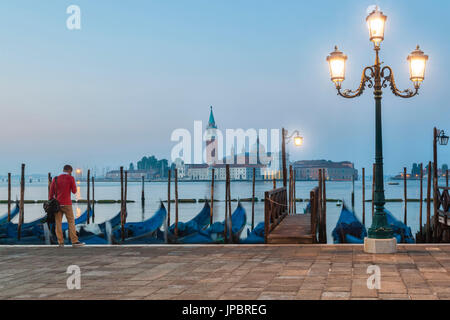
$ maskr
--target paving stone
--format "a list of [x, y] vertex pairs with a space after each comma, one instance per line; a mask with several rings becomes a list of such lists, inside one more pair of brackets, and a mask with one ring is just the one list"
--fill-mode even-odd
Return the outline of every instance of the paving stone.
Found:
[[300, 289], [297, 293], [295, 299], [304, 300], [318, 300], [321, 298], [322, 294], [322, 290], [304, 289]]
[[335, 292], [325, 291], [327, 292], [323, 292], [321, 298], [323, 300], [348, 300], [350, 297], [350, 292]]
[[427, 295], [415, 294], [411, 294], [410, 297], [413, 300], [438, 300], [438, 297], [435, 295]]
[[380, 299], [385, 300], [409, 300], [410, 298], [410, 296], [406, 294], [390, 293], [380, 293], [379, 296]]

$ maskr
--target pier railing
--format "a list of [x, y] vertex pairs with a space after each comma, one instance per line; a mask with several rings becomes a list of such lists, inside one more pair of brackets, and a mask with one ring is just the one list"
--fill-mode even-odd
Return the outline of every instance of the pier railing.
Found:
[[444, 229], [450, 227], [450, 219], [449, 221], [450, 213], [450, 187], [437, 187], [436, 193], [437, 197], [436, 196], [437, 203], [435, 204], [437, 208], [437, 212], [439, 217], [439, 222], [444, 225]]
[[265, 243], [267, 243], [267, 238], [269, 234], [283, 219], [288, 213], [287, 207], [287, 191], [285, 187], [280, 188], [268, 191], [265, 192], [265, 202], [264, 211], [265, 218], [264, 222], [265, 230], [264, 237], [265, 235]]
[[323, 191], [320, 187], [316, 187], [310, 191], [311, 220], [311, 231], [313, 238], [313, 243], [327, 243], [326, 228], [326, 204], [323, 197]]

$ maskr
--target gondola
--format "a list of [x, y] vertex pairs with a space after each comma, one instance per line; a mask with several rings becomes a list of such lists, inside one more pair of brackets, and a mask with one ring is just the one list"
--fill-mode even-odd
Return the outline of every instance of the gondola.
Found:
[[56, 243], [56, 240], [52, 241], [52, 235], [50, 230], [45, 222], [39, 224], [35, 224], [31, 227], [27, 229], [22, 230], [20, 240], [18, 238], [17, 229], [13, 237], [8, 237], [0, 238], [0, 244], [17, 245], [40, 245]]
[[116, 244], [120, 244], [124, 243], [126, 244], [141, 243], [151, 243], [157, 240], [157, 230], [161, 227], [165, 220], [167, 212], [162, 202], [161, 203], [160, 208], [153, 216], [146, 220], [142, 222], [133, 222], [125, 223], [124, 228], [125, 234], [125, 238], [122, 242], [122, 228], [120, 227], [112, 232], [112, 242]]
[[[205, 200], [205, 204], [201, 211], [193, 218], [187, 222], [178, 222], [178, 236], [175, 236], [175, 224], [171, 225], [168, 229], [167, 236], [169, 242], [174, 243], [178, 242], [176, 238], [182, 238], [190, 235], [200, 231], [206, 228], [210, 222], [210, 218], [211, 210], [209, 203]], [[158, 237], [161, 241], [165, 239], [165, 233], [160, 233]]]
[[249, 228], [248, 230], [247, 228], [247, 236], [245, 239], [241, 239], [240, 243], [245, 244], [263, 244], [265, 241], [264, 233], [265, 231], [264, 225], [265, 226], [264, 222], [261, 222], [257, 224], [257, 226], [250, 232]]
[[[121, 212], [119, 211], [116, 215], [111, 218], [110, 219], [98, 224], [83, 224], [77, 226], [77, 230], [78, 236], [80, 241], [89, 244], [106, 244], [111, 243], [111, 236], [113, 231], [117, 229], [120, 225], [121, 221]], [[66, 233], [66, 239], [67, 237], [67, 231]]]
[[303, 211], [304, 211], [305, 214], [310, 213], [311, 213], [311, 202], [308, 202], [306, 206]]
[[[87, 222], [88, 214], [88, 210], [86, 209], [84, 213], [79, 216], [79, 217], [75, 219], [75, 225], [83, 224]], [[67, 229], [68, 231], [68, 224], [67, 222], [63, 222], [62, 225], [62, 230], [64, 233]], [[89, 215], [91, 218], [92, 214], [92, 210], [89, 211]]]
[[[45, 236], [44, 228], [44, 224], [46, 224], [46, 215], [29, 223], [22, 225], [21, 233], [21, 237], [36, 236], [41, 237]], [[84, 224], [87, 220], [88, 215], [88, 211], [86, 208], [85, 212], [75, 219], [75, 225]], [[8, 237], [17, 238], [17, 224], [9, 225], [7, 233]], [[63, 221], [61, 228], [64, 236], [68, 230], [68, 223]], [[49, 229], [54, 230], [54, 226], [52, 224]], [[90, 211], [90, 215], [92, 215], [92, 211]]]
[[[179, 239], [178, 242], [186, 244], [197, 244], [220, 243], [224, 243], [225, 237], [224, 233], [225, 229], [225, 222], [215, 222], [209, 227], [205, 230], [201, 230], [191, 235]], [[246, 224], [246, 213], [240, 202], [239, 202], [237, 207], [233, 213], [231, 217], [232, 225], [232, 239], [233, 243], [239, 243], [240, 235]]]
[[[93, 223], [89, 224], [76, 224], [78, 238], [80, 242], [91, 245], [97, 245], [110, 244], [111, 240], [110, 238], [113, 230], [117, 229], [120, 225], [121, 219], [121, 212], [119, 211], [116, 215], [109, 219], [101, 223], [97, 224]], [[71, 243], [69, 239], [68, 230], [64, 231], [65, 244], [69, 244]], [[51, 244], [57, 244], [56, 236], [52, 232], [52, 239]]]
[[[87, 209], [82, 215], [75, 220], [79, 240], [87, 244], [106, 244], [110, 243], [107, 236], [110, 233], [119, 226], [121, 221], [120, 212], [110, 219], [98, 224], [90, 224], [88, 225], [80, 224], [87, 221]], [[54, 225], [49, 226], [53, 229], [52, 233], [45, 222], [45, 218], [40, 218], [29, 223], [24, 227], [28, 227], [25, 232], [21, 232], [21, 239], [17, 240], [17, 229], [14, 236], [15, 237], [8, 237], [0, 238], [0, 244], [28, 244], [32, 245], [47, 244], [57, 244], [56, 236], [54, 234]], [[70, 243], [67, 233], [68, 233], [68, 223], [63, 224], [62, 229], [66, 229], [64, 233], [66, 245]]]
[[16, 238], [0, 238], [0, 245], [42, 245], [46, 244], [45, 238], [43, 238], [39, 236], [28, 236], [24, 237], [21, 237], [20, 241]]
[[[20, 210], [17, 201], [16, 204], [12, 211], [10, 213], [10, 220], [11, 220], [17, 215], [18, 215]], [[0, 217], [0, 225], [6, 224], [8, 221], [8, 213], [6, 213], [1, 216]]]
[[341, 211], [340, 216], [332, 233], [333, 241], [335, 244], [350, 243], [355, 243], [359, 244], [364, 243], [364, 238], [368, 235], [365, 227], [358, 219], [355, 215], [353, 211], [349, 210], [344, 202]]
[[[41, 224], [45, 223], [46, 219], [46, 215], [44, 215], [32, 221], [25, 223], [22, 224], [21, 229], [21, 237], [26, 237], [35, 235], [33, 229]], [[17, 238], [18, 236], [18, 223], [8, 222], [0, 226], [0, 238]]]
[[393, 231], [394, 236], [396, 239], [398, 244], [399, 243], [415, 243], [415, 240], [412, 234], [411, 230], [412, 229], [394, 217], [391, 212], [385, 209], [386, 216], [388, 225]]

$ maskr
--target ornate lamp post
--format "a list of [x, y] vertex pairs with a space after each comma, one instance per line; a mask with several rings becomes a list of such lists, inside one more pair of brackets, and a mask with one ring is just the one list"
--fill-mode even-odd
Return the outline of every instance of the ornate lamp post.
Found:
[[384, 37], [385, 23], [387, 17], [376, 7], [369, 15], [366, 19], [368, 25], [370, 38], [374, 45], [375, 55], [375, 61], [374, 65], [365, 67], [362, 73], [361, 81], [358, 88], [354, 91], [348, 89], [342, 90], [341, 86], [345, 78], [345, 64], [348, 57], [336, 48], [327, 58], [329, 64], [331, 79], [334, 82], [339, 95], [345, 98], [354, 98], [360, 96], [364, 91], [366, 86], [374, 89], [375, 107], [375, 127], [376, 131], [375, 150], [375, 182], [374, 203], [376, 208], [371, 228], [369, 228], [367, 242], [371, 243], [366, 247], [366, 251], [375, 253], [389, 251], [385, 245], [380, 245], [377, 250], [377, 243], [372, 239], [389, 239], [393, 241], [394, 245], [390, 244], [391, 251], [395, 251], [395, 242], [391, 228], [388, 225], [384, 207], [385, 203], [383, 171], [382, 132], [381, 103], [382, 93], [382, 89], [387, 87], [388, 83], [390, 88], [394, 95], [404, 98], [410, 98], [418, 94], [419, 87], [424, 79], [425, 68], [428, 57], [417, 47], [408, 57], [410, 75], [410, 79], [414, 85], [414, 89], [399, 90], [396, 85], [391, 67], [387, 66], [382, 67], [382, 63], [379, 57], [380, 45]]
[[292, 134], [288, 135], [288, 131], [283, 128], [282, 129], [282, 151], [283, 173], [283, 186], [287, 188], [287, 174], [286, 153], [286, 143], [289, 143], [292, 138], [294, 139], [294, 145], [298, 147], [302, 145], [303, 143], [303, 138], [300, 134], [298, 130], [294, 130]]

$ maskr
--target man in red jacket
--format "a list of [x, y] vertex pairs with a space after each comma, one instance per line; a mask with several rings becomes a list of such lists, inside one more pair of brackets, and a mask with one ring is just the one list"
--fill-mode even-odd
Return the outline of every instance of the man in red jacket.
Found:
[[65, 215], [68, 223], [70, 240], [71, 240], [72, 246], [76, 247], [83, 246], [84, 243], [79, 242], [76, 232], [74, 217], [71, 198], [71, 192], [75, 194], [77, 192], [77, 188], [75, 180], [72, 175], [73, 168], [69, 165], [65, 165], [63, 169], [63, 173], [57, 177], [56, 184], [54, 179], [51, 184], [49, 196], [49, 199], [56, 197], [61, 206], [61, 210], [55, 214], [55, 230], [60, 248], [64, 246], [64, 240], [62, 230], [62, 221], [63, 215]]

